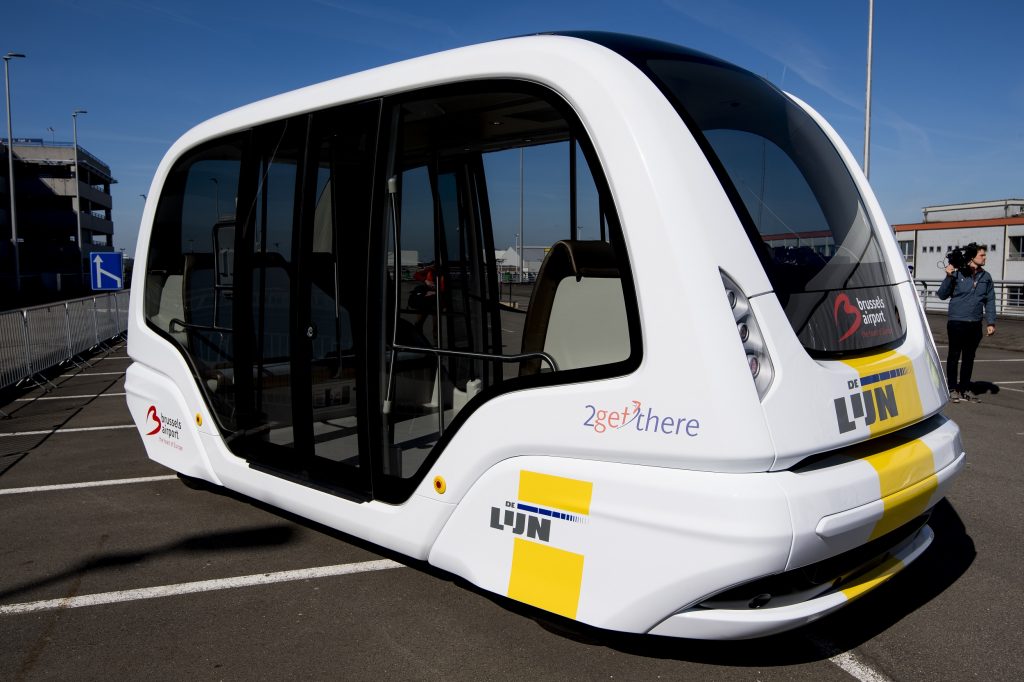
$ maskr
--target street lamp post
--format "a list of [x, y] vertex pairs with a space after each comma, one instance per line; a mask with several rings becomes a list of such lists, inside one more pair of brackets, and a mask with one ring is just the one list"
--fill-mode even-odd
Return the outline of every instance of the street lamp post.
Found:
[[866, 93], [865, 122], [864, 151], [864, 159], [863, 161], [865, 178], [869, 177], [870, 124], [871, 110], [872, 63], [873, 47], [873, 0], [869, 0], [869, 18], [867, 52]]
[[9, 61], [14, 58], [25, 58], [25, 54], [9, 52], [2, 57], [4, 63], [7, 121], [8, 176], [9, 180], [10, 207], [11, 241], [13, 246], [14, 264], [15, 291], [20, 293], [21, 289], [20, 274], [20, 261], [17, 231], [15, 185], [13, 166], [13, 143], [11, 113], [11, 101], [9, 81]]
[[210, 181], [214, 184], [215, 188], [215, 222], [219, 222], [220, 218], [219, 201], [219, 181], [215, 178], [210, 177]]
[[85, 272], [84, 263], [86, 256], [82, 239], [81, 212], [80, 180], [78, 147], [77, 138], [77, 116], [80, 114], [87, 114], [85, 110], [77, 109], [72, 113], [73, 125], [73, 137], [75, 180], [75, 208], [77, 228], [77, 240], [80, 253], [79, 263], [80, 267], [80, 283], [84, 288], [85, 278]]

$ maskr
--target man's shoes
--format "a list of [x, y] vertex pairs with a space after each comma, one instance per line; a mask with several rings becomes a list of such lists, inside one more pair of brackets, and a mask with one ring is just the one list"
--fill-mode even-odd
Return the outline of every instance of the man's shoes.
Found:
[[966, 402], [980, 403], [981, 401], [979, 397], [971, 391], [968, 390], [963, 392], [962, 399]]
[[950, 391], [949, 396], [949, 401], [953, 403], [959, 403], [961, 400], [961, 395], [959, 391], [954, 389]]

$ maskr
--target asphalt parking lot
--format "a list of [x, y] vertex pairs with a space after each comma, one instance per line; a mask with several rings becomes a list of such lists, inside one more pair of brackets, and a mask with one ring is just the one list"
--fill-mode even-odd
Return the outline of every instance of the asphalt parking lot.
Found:
[[1014, 598], [1024, 589], [1023, 571], [1024, 345], [1015, 350], [1011, 336], [1006, 349], [983, 344], [975, 371], [983, 403], [950, 405], [946, 412], [961, 425], [969, 457], [966, 470], [931, 517], [937, 540], [917, 562], [879, 589], [832, 616], [802, 631], [752, 642], [695, 642], [611, 634], [538, 620], [535, 612], [502, 598], [486, 595], [450, 576], [355, 539], [230, 494], [188, 488], [165, 468], [148, 461], [124, 403], [124, 372], [129, 363], [122, 344], [91, 357], [86, 366], [52, 377], [56, 389], [22, 391], [0, 406], [11, 418], [0, 420], [0, 642], [0, 680], [77, 679], [559, 679], [844, 680], [1018, 679], [1024, 667], [1024, 614]]

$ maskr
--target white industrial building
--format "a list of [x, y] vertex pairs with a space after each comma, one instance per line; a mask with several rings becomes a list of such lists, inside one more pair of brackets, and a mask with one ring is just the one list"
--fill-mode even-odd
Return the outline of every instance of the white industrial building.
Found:
[[908, 265], [912, 267], [916, 279], [942, 279], [945, 265], [945, 256], [951, 248], [974, 242], [985, 246], [988, 252], [986, 268], [996, 281], [1024, 282], [1024, 200], [1020, 199], [1003, 200], [927, 207], [923, 209], [924, 223], [893, 225], [897, 239]]
[[952, 248], [973, 242], [986, 247], [988, 259], [985, 267], [997, 284], [997, 308], [1002, 312], [1020, 309], [1024, 300], [1024, 199], [1007, 199], [1003, 200], [927, 207], [923, 209], [924, 222], [893, 225], [896, 236], [908, 266], [918, 281], [936, 281], [944, 278], [945, 256]]

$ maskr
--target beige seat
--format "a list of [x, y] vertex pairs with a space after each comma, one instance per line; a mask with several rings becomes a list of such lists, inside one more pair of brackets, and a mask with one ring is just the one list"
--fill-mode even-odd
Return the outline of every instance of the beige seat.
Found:
[[[548, 252], [538, 274], [525, 321], [522, 353], [544, 352], [553, 357], [561, 370], [602, 365], [626, 360], [630, 353], [629, 334], [620, 274], [612, 246], [604, 241], [576, 241], [557, 241]], [[538, 373], [547, 364], [538, 359], [523, 361], [520, 365], [520, 376]]]
[[179, 274], [167, 275], [161, 284], [155, 281], [155, 276], [151, 275], [146, 288], [147, 296], [159, 286], [159, 300], [156, 312], [150, 316], [150, 321], [160, 329], [167, 332], [182, 346], [187, 346], [187, 335], [183, 327], [176, 324], [172, 324], [172, 320], [184, 320], [183, 283], [183, 276]]

